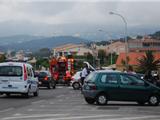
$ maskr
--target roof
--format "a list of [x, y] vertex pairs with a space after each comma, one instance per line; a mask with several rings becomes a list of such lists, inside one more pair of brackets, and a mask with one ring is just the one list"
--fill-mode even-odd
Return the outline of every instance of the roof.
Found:
[[29, 64], [24, 62], [2, 62], [4, 63], [0, 63], [0, 66], [8, 66], [12, 65], [17, 66], [23, 66], [25, 64], [30, 67], [33, 67]]
[[[135, 52], [131, 52], [126, 55], [129, 57], [129, 63], [127, 64], [132, 65], [138, 65], [139, 64], [137, 60], [137, 59], [141, 59], [143, 55], [144, 57], [145, 53], [146, 52], [141, 52], [139, 53]], [[116, 62], [116, 65], [122, 65], [122, 60], [125, 60], [126, 54], [127, 53], [120, 53], [120, 56], [119, 54], [118, 58]], [[160, 52], [156, 52], [158, 53], [154, 53], [155, 59], [155, 60], [160, 59]]]
[[101, 73], [118, 73], [122, 71], [114, 70], [98, 70], [94, 72]]
[[84, 47], [84, 44], [64, 44], [66, 45], [62, 45], [54, 48], [54, 50], [59, 51], [63, 51], [69, 49], [77, 48], [80, 47]]

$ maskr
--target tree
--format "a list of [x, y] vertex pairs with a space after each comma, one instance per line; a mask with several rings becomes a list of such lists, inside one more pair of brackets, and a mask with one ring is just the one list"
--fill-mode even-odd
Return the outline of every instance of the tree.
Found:
[[159, 69], [158, 68], [158, 64], [160, 63], [160, 59], [155, 60], [155, 58], [152, 51], [147, 51], [144, 56], [143, 55], [141, 59], [138, 59], [139, 64], [138, 69], [139, 71], [144, 73], [148, 73], [150, 71]]
[[0, 58], [0, 62], [4, 62], [6, 59], [5, 55], [1, 55]]
[[91, 64], [93, 64], [93, 55], [92, 54], [88, 52], [86, 56], [86, 60]]
[[100, 60], [100, 64], [103, 65], [104, 65], [106, 57], [106, 52], [103, 50], [98, 50], [98, 57]]
[[39, 58], [36, 63], [36, 64], [38, 68], [36, 69], [42, 69], [39, 67], [43, 67], [42, 66], [46, 68], [49, 68], [49, 60], [48, 59], [40, 58]]
[[122, 59], [122, 62], [121, 60], [122, 65], [126, 67], [126, 70], [128, 70], [128, 64], [130, 60], [131, 59], [127, 56], [126, 60]]

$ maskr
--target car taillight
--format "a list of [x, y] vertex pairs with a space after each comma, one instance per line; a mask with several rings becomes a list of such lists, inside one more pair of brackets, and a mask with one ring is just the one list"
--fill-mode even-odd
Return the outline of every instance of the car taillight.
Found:
[[28, 80], [27, 79], [27, 73], [25, 64], [23, 64], [24, 74], [24, 81]]
[[96, 90], [96, 86], [94, 85], [92, 86], [90, 86], [90, 90]]
[[72, 82], [74, 79], [72, 76], [71, 78]]
[[44, 79], [44, 80], [48, 80], [48, 79], [47, 75]]

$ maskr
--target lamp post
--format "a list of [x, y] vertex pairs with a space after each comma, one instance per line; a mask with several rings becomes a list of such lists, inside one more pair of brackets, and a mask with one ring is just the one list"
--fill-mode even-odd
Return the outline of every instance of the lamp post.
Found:
[[[113, 59], [112, 54], [112, 48], [111, 50], [111, 54], [110, 52], [111, 56], [111, 60], [110, 63], [112, 66], [113, 61], [112, 63]], [[108, 35], [110, 39], [110, 43], [112, 44], [112, 40], [110, 35], [108, 34], [106, 35]], [[103, 32], [108, 33], [106, 32], [101, 29], [98, 31]]]
[[125, 66], [127, 70], [128, 68], [127, 56], [128, 54], [128, 47], [127, 34], [127, 22], [123, 16], [121, 14], [113, 12], [109, 12], [110, 15], [116, 15], [122, 18], [123, 21], [125, 25], [125, 29], [124, 33], [125, 37]]

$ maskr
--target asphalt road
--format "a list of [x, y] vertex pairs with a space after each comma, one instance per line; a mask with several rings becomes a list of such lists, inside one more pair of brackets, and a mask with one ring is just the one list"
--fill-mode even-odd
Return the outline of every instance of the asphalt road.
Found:
[[76, 90], [74, 90], [70, 87], [58, 86], [55, 90], [53, 89], [49, 90], [44, 88], [40, 89], [40, 93], [39, 97], [32, 97], [28, 99], [25, 98], [20, 96], [14, 96], [8, 97], [4, 96], [0, 96], [0, 120], [160, 120], [160, 106], [156, 107], [152, 107], [147, 105], [143, 106], [140, 106], [133, 102], [134, 103], [120, 102], [109, 102], [109, 104], [105, 106], [89, 105], [85, 102], [82, 95], [80, 91]]

